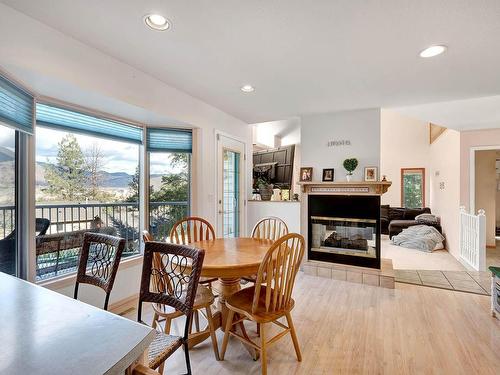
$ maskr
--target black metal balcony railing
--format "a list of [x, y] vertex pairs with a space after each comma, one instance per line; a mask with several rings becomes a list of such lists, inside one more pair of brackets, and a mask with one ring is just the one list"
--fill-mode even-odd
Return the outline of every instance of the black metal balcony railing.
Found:
[[[90, 204], [45, 204], [36, 206], [36, 217], [48, 219], [50, 223], [45, 236], [37, 236], [37, 254], [36, 258], [37, 280], [46, 279], [58, 275], [69, 273], [76, 270], [81, 243], [82, 232], [93, 230], [103, 230], [107, 233], [112, 233], [126, 239], [126, 248], [122, 256], [126, 257], [140, 253], [139, 212], [139, 203], [92, 203]], [[165, 240], [171, 228], [176, 221], [188, 214], [188, 202], [150, 202], [150, 229], [155, 239]], [[0, 206], [0, 242], [14, 231], [15, 221], [15, 206]], [[13, 252], [13, 240], [11, 244], [0, 246], [0, 251], [8, 251], [11, 246]]]

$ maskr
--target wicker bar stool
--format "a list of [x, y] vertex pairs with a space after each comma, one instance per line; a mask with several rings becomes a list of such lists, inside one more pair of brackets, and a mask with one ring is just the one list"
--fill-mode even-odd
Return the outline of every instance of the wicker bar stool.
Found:
[[77, 299], [79, 287], [81, 283], [93, 285], [103, 289], [106, 294], [104, 305], [104, 310], [108, 309], [109, 298], [112, 290], [125, 244], [125, 240], [121, 238], [104, 234], [86, 232], [84, 235], [82, 248], [80, 253], [79, 262], [74, 292], [74, 298]]
[[[196, 333], [192, 334], [192, 327], [190, 327], [190, 333], [189, 337], [190, 343], [198, 337], [208, 334], [211, 339], [214, 353], [216, 360], [219, 360], [219, 354], [215, 327], [212, 314], [211, 307], [215, 300], [215, 297], [212, 292], [208, 287], [199, 284], [198, 286], [193, 306], [193, 314], [196, 325]], [[182, 312], [162, 304], [153, 303], [151, 306], [154, 312], [152, 327], [156, 329], [160, 322], [164, 322], [164, 333], [170, 334], [171, 324], [173, 320], [184, 315]], [[153, 279], [153, 287], [156, 292], [164, 292], [166, 288], [172, 288], [168, 280], [166, 280], [167, 284], [161, 279]], [[160, 255], [156, 253], [153, 258], [153, 266], [157, 269], [161, 269], [165, 268]], [[207, 327], [200, 331], [198, 312], [201, 312], [207, 322]], [[143, 231], [142, 235], [144, 243], [154, 240], [148, 231]]]
[[[163, 332], [156, 332], [156, 337], [150, 346], [148, 355], [149, 367], [162, 373], [165, 360], [180, 347], [184, 346], [187, 373], [191, 375], [191, 368], [189, 356], [189, 347], [188, 343], [190, 326], [193, 312], [193, 307], [204, 258], [204, 250], [180, 245], [158, 242], [145, 242], [144, 257], [139, 298], [138, 313], [138, 321], [142, 323], [142, 302], [147, 302], [169, 306], [185, 315], [185, 325], [183, 337], [170, 335]], [[155, 290], [155, 285], [164, 285], [161, 291]], [[159, 258], [162, 262], [154, 262], [155, 258]]]

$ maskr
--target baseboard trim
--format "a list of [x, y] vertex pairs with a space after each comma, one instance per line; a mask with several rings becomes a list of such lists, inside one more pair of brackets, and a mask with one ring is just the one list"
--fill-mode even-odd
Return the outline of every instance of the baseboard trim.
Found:
[[110, 305], [108, 309], [109, 311], [119, 315], [125, 312], [126, 311], [137, 307], [137, 306], [139, 295], [140, 294], [136, 293], [128, 297], [115, 302]]

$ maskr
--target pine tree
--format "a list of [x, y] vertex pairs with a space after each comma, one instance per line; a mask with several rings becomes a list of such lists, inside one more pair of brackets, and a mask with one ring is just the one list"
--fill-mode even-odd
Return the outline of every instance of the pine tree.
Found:
[[45, 178], [48, 186], [43, 190], [55, 198], [66, 201], [75, 201], [84, 198], [86, 177], [85, 179], [85, 158], [76, 138], [73, 134], [67, 134], [58, 144], [58, 151], [56, 165], [49, 164], [46, 168], [45, 173]]

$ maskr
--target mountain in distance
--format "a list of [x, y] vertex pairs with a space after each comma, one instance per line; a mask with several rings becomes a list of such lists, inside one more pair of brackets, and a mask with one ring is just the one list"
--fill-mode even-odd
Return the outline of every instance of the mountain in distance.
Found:
[[[106, 188], [128, 188], [134, 176], [125, 172], [111, 172], [101, 171], [101, 187]], [[39, 186], [46, 186], [46, 182], [44, 174], [44, 170], [46, 166], [50, 165], [50, 163], [42, 162], [37, 162], [36, 175], [36, 184]], [[151, 175], [151, 185], [154, 185], [155, 190], [161, 186], [161, 175]]]

